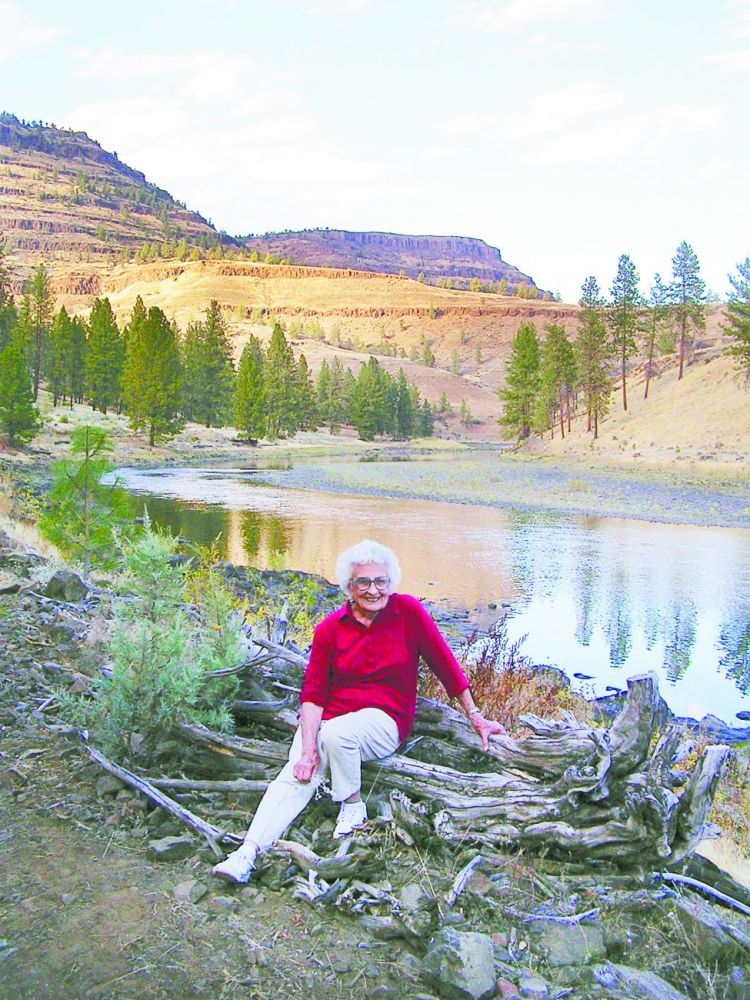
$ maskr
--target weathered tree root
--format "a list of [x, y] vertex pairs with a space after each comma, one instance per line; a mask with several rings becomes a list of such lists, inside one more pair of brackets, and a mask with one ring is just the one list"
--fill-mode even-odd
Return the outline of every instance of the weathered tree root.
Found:
[[[565, 858], [605, 859], [621, 867], [665, 867], [689, 855], [703, 836], [706, 820], [730, 748], [710, 745], [704, 751], [680, 796], [673, 790], [685, 777], [672, 769], [679, 730], [670, 726], [656, 743], [660, 701], [656, 677], [650, 674], [630, 678], [624, 707], [609, 729], [588, 729], [567, 713], [559, 723], [528, 715], [520, 720], [533, 734], [521, 742], [506, 736], [492, 738], [489, 752], [479, 759], [468, 752], [478, 750], [478, 739], [462, 715], [438, 702], [420, 698], [414, 732], [430, 739], [431, 763], [400, 754], [363, 766], [364, 781], [402, 793], [396, 821], [415, 840], [438, 837], [449, 842], [490, 846], [507, 845], [544, 850]], [[179, 737], [204, 750], [203, 764], [223, 771], [230, 760], [236, 771], [284, 763], [289, 744], [262, 739], [223, 736], [198, 725], [182, 724]], [[272, 704], [271, 694], [266, 702], [241, 702], [243, 716], [264, 730], [292, 732], [297, 720], [285, 701]], [[484, 767], [481, 771], [449, 766], [468, 758]], [[414, 800], [421, 808], [411, 811], [406, 801]]]

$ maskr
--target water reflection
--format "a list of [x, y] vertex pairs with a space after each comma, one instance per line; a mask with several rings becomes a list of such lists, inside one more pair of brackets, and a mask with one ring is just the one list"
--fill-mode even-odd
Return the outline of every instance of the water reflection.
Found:
[[145, 502], [154, 521], [191, 540], [207, 543], [219, 538], [229, 561], [266, 568], [298, 568], [330, 577], [339, 551], [367, 535], [394, 546], [405, 570], [402, 588], [419, 596], [466, 605], [479, 625], [488, 625], [510, 603], [509, 632], [512, 639], [525, 635], [524, 651], [538, 662], [548, 662], [595, 677], [594, 690], [602, 694], [608, 685], [622, 687], [626, 676], [652, 669], [658, 672], [663, 693], [675, 711], [699, 717], [709, 711], [728, 719], [747, 704], [750, 685], [750, 531], [508, 511], [437, 502], [349, 496], [260, 485], [244, 472], [173, 470], [161, 475], [124, 470], [124, 477], [140, 509]]

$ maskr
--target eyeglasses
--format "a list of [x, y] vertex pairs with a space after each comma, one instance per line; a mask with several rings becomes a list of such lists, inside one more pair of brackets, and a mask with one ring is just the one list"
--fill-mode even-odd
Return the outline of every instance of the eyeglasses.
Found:
[[365, 577], [359, 577], [350, 581], [352, 587], [358, 591], [365, 592], [374, 584], [378, 591], [386, 591], [390, 582], [390, 578], [381, 576], [373, 579]]

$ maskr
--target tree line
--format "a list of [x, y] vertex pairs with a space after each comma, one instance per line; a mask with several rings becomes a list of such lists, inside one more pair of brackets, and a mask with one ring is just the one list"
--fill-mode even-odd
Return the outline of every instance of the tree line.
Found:
[[[610, 407], [613, 377], [621, 381], [622, 405], [627, 411], [629, 362], [637, 355], [645, 358], [644, 398], [647, 399], [658, 353], [678, 353], [678, 379], [682, 379], [698, 334], [705, 328], [707, 296], [698, 258], [690, 244], [681, 242], [672, 261], [672, 280], [666, 283], [658, 272], [653, 278], [648, 298], [641, 294], [639, 274], [629, 255], [620, 255], [608, 298], [604, 297], [593, 275], [583, 282], [575, 341], [560, 324], [547, 324], [541, 340], [533, 323], [522, 322], [512, 343], [506, 370], [506, 385], [498, 393], [505, 407], [500, 423], [507, 436], [523, 440], [533, 432], [553, 432], [558, 424], [563, 438], [580, 403], [586, 409], [587, 429], [596, 439], [600, 423]], [[727, 306], [724, 330], [735, 339], [729, 351], [750, 378], [750, 258], [738, 266], [738, 275], [730, 277], [732, 289]]]
[[435, 414], [431, 405], [407, 379], [402, 369], [393, 377], [372, 356], [356, 375], [336, 357], [330, 365], [324, 360], [315, 382], [303, 352], [296, 357], [279, 324], [275, 323], [267, 348], [253, 335], [245, 345], [236, 370], [227, 324], [217, 301], [211, 301], [201, 321], [189, 323], [183, 334], [159, 307], [147, 308], [138, 296], [127, 323], [120, 329], [108, 298], [95, 299], [87, 321], [69, 314], [63, 305], [56, 313], [48, 272], [39, 264], [17, 306], [12, 295], [10, 277], [0, 254], [0, 430], [12, 445], [29, 440], [39, 431], [38, 394], [43, 382], [56, 404], [86, 403], [104, 414], [111, 410], [127, 415], [133, 431], [147, 435], [150, 446], [175, 434], [190, 420], [208, 427], [233, 426], [247, 439], [288, 437], [324, 426], [334, 435], [345, 425], [353, 426], [364, 441], [384, 434], [401, 440], [432, 434]]

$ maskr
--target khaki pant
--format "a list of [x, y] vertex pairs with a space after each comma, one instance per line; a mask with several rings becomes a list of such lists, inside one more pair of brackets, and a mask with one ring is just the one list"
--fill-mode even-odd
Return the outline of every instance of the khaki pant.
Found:
[[396, 722], [387, 713], [375, 708], [366, 708], [321, 722], [318, 740], [319, 766], [316, 775], [307, 783], [299, 782], [293, 775], [294, 765], [301, 756], [302, 742], [300, 727], [296, 731], [289, 754], [288, 762], [269, 786], [259, 804], [244, 840], [254, 842], [262, 851], [268, 849], [279, 839], [312, 798], [323, 780], [330, 774], [332, 800], [342, 802], [361, 788], [361, 762], [385, 757], [395, 752], [400, 742]]

